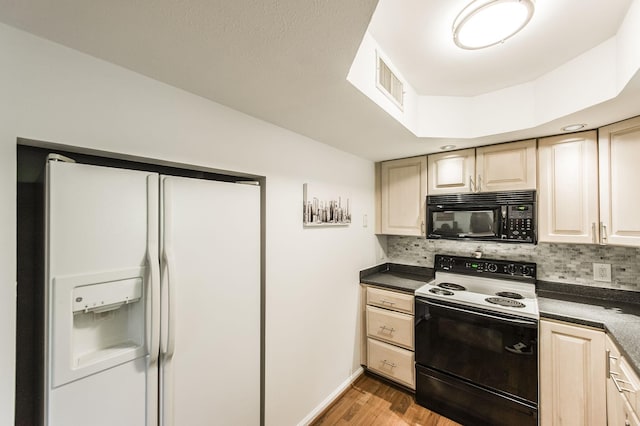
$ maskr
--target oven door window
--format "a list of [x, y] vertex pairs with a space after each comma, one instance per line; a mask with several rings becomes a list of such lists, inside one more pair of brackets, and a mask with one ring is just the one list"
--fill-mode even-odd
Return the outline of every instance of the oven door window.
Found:
[[498, 217], [495, 210], [488, 209], [482, 210], [471, 210], [431, 211], [430, 224], [431, 225], [430, 234], [440, 236], [444, 238], [488, 238], [495, 237], [498, 233], [499, 228]]
[[417, 301], [416, 332], [416, 359], [417, 363], [483, 386], [537, 403], [537, 321], [524, 319], [504, 319], [498, 314], [486, 312], [475, 312], [463, 307], [447, 306], [429, 302]]

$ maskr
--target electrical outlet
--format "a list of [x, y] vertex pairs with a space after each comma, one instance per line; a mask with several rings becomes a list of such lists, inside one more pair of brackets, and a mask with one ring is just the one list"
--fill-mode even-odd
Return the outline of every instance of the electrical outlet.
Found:
[[363, 217], [363, 227], [366, 228], [368, 227], [368, 219], [367, 214], [364, 214]]
[[612, 282], [611, 271], [611, 264], [599, 263], [593, 263], [593, 276], [595, 281], [606, 282]]

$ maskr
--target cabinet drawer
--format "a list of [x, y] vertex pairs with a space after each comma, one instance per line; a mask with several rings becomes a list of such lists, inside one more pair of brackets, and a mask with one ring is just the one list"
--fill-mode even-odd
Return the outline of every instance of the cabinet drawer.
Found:
[[368, 368], [375, 372], [405, 385], [415, 390], [415, 378], [414, 353], [410, 351], [369, 338], [368, 341]]
[[414, 346], [414, 325], [413, 316], [379, 308], [367, 305], [366, 309], [367, 331], [367, 335], [371, 337], [389, 342], [413, 350]]
[[619, 386], [624, 390], [622, 394], [628, 402], [632, 410], [634, 410], [636, 414], [640, 413], [640, 381], [634, 372], [628, 364], [628, 362], [623, 356], [619, 363]]
[[624, 423], [620, 423], [623, 425], [636, 426], [640, 426], [640, 420], [637, 414], [630, 405], [628, 401], [622, 396], [619, 397], [622, 398], [622, 416], [623, 416], [621, 420], [624, 420]]
[[403, 312], [413, 314], [414, 310], [414, 299], [413, 295], [371, 287], [367, 287], [367, 304], [378, 306]]

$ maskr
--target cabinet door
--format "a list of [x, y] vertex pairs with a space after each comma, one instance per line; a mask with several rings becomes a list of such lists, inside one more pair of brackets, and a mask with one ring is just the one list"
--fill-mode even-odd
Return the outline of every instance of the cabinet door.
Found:
[[467, 149], [465, 150], [429, 155], [428, 160], [429, 175], [428, 184], [428, 195], [459, 193], [471, 192], [475, 192], [475, 184], [474, 180], [475, 172], [475, 149]]
[[536, 189], [536, 140], [531, 140], [481, 147], [476, 149], [476, 183], [478, 192], [484, 192], [514, 190]]
[[541, 425], [556, 425], [597, 426], [606, 424], [607, 420], [606, 402], [605, 341], [604, 332], [557, 322], [541, 320], [540, 325], [540, 413]]
[[381, 234], [421, 236], [425, 234], [426, 183], [426, 176], [427, 162], [425, 156], [381, 162]]
[[598, 243], [598, 222], [597, 137], [596, 130], [574, 134], [544, 138], [539, 140], [538, 149], [539, 162], [538, 219], [538, 241], [582, 243]]
[[632, 119], [617, 123], [601, 128], [599, 132], [600, 195], [600, 218], [602, 222], [601, 237], [604, 243], [624, 245], [640, 246], [640, 222], [638, 218], [638, 211], [640, 207], [640, 199], [638, 187], [640, 180], [640, 168], [637, 163], [640, 158], [640, 116]]

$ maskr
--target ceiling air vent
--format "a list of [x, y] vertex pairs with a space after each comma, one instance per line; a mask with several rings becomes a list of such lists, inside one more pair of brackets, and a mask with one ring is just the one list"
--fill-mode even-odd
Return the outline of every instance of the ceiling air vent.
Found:
[[377, 87], [386, 95], [402, 110], [403, 108], [403, 101], [404, 97], [403, 84], [397, 76], [393, 73], [389, 67], [379, 55], [377, 58]]

